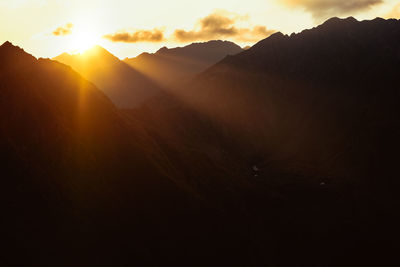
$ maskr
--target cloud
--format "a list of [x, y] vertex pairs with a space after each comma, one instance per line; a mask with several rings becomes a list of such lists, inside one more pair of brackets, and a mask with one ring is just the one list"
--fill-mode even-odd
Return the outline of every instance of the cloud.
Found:
[[310, 12], [315, 19], [319, 20], [324, 19], [335, 16], [350, 15], [363, 11], [365, 11], [379, 4], [383, 3], [383, 0], [278, 0], [282, 3], [290, 7], [297, 8], [302, 8], [308, 12]]
[[222, 10], [216, 10], [216, 11], [198, 21], [196, 27], [192, 30], [187, 31], [182, 29], [176, 29], [171, 36], [165, 37], [164, 35], [164, 31], [158, 28], [151, 30], [139, 30], [131, 32], [127, 31], [121, 31], [111, 34], [104, 35], [103, 37], [113, 42], [137, 43], [140, 42], [149, 42], [176, 41], [184, 43], [196, 41], [208, 41], [214, 39], [231, 39], [236, 41], [249, 42], [259, 41], [259, 40], [267, 37], [275, 32], [274, 30], [270, 30], [263, 26], [258, 25], [253, 27], [238, 27], [237, 24], [243, 21], [249, 20], [249, 17]]
[[164, 34], [162, 30], [158, 29], [155, 29], [151, 30], [140, 30], [133, 32], [121, 31], [113, 34], [109, 34], [104, 36], [103, 37], [113, 42], [137, 43], [140, 42], [160, 42], [164, 40]]
[[174, 30], [174, 37], [177, 41], [182, 42], [205, 41], [212, 39], [230, 38], [239, 41], [257, 41], [270, 35], [276, 31], [269, 30], [264, 26], [256, 26], [252, 28], [241, 28], [236, 26], [237, 22], [248, 19], [248, 16], [241, 16], [237, 14], [224, 11], [217, 11], [199, 20], [195, 29], [188, 31], [181, 29]]
[[268, 29], [264, 26], [257, 25], [251, 29], [247, 29], [245, 28], [239, 29], [239, 34], [236, 38], [237, 40], [246, 41], [250, 41], [259, 40], [259, 37], [264, 38], [265, 38], [271, 35], [277, 31], [273, 30], [270, 30]]
[[389, 18], [393, 18], [400, 19], [400, 3], [398, 3], [398, 4], [394, 6], [394, 8], [384, 17]]
[[63, 36], [68, 35], [72, 33], [72, 30], [74, 26], [72, 23], [67, 23], [66, 25], [58, 27], [57, 29], [52, 32], [53, 35], [58, 36]]

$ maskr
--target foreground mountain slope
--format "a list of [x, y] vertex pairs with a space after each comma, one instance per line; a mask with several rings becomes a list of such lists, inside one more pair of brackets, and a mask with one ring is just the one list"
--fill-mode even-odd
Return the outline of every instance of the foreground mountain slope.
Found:
[[[161, 150], [137, 122], [125, 119], [103, 93], [68, 67], [55, 61], [35, 58], [9, 43], [0, 46], [0, 90], [1, 94], [0, 131], [1, 203], [2, 211], [1, 236], [7, 251], [0, 261], [3, 266], [17, 266], [33, 264], [43, 266], [53, 266], [55, 261], [60, 266], [99, 266], [122, 265], [126, 263], [149, 264], [164, 262], [174, 249], [191, 240], [197, 240], [202, 237], [194, 246], [203, 246], [209, 237], [215, 239], [216, 231], [207, 238], [205, 233], [212, 230], [211, 224], [203, 220], [201, 216], [207, 217], [213, 213], [202, 212], [201, 203], [179, 181], [180, 175]], [[202, 224], [202, 231], [192, 231], [193, 226]]]
[[[256, 262], [269, 262], [284, 266], [299, 265], [326, 266], [344, 265], [348, 266], [381, 261], [392, 262], [395, 250], [397, 211], [399, 206], [397, 154], [400, 149], [400, 120], [399, 113], [400, 89], [397, 81], [400, 70], [400, 21], [379, 19], [359, 22], [352, 18], [342, 20], [334, 18], [313, 29], [289, 36], [277, 33], [238, 55], [228, 57], [190, 81], [174, 92], [178, 100], [163, 99], [147, 105], [147, 109], [129, 113], [141, 120], [150, 133], [162, 146], [177, 148], [185, 153], [184, 161], [194, 155], [205, 154], [210, 161], [223, 162], [218, 164], [239, 174], [254, 189], [252, 194], [241, 196], [233, 209], [244, 210], [242, 217], [252, 222], [248, 234], [253, 237]], [[247, 224], [239, 219], [234, 218], [242, 227]], [[281, 255], [293, 255], [290, 260]], [[155, 125], [158, 120], [164, 123]]]
[[65, 53], [53, 59], [70, 66], [88, 80], [92, 82], [108, 96], [117, 107], [131, 108], [139, 105], [149, 98], [163, 90], [157, 84], [139, 72], [133, 69], [103, 48], [99, 46], [96, 46], [91, 49], [81, 54], [72, 55]]
[[[3, 167], [13, 166], [11, 174], [19, 179], [7, 179], [2, 195], [7, 205], [4, 235], [10, 243], [6, 266], [16, 260], [47, 266], [59, 265], [108, 266], [139, 265], [226, 266], [322, 266], [392, 265], [397, 258], [398, 193], [397, 156], [399, 149], [399, 89], [396, 81], [399, 69], [398, 44], [398, 20], [357, 21], [333, 19], [314, 29], [289, 37], [279, 34], [270, 37], [245, 52], [225, 59], [176, 91], [178, 98], [158, 96], [147, 101], [139, 108], [117, 112], [118, 118], [113, 124], [104, 113], [98, 112], [105, 122], [95, 120], [96, 109], [88, 108], [87, 113], [93, 121], [77, 140], [79, 146], [69, 144], [63, 153], [41, 153], [42, 144], [57, 143], [51, 147], [59, 148], [65, 138], [51, 138], [68, 134], [47, 134], [39, 129], [71, 129], [70, 133], [81, 133], [77, 123], [64, 123], [65, 127], [55, 127], [54, 119], [48, 119], [50, 113], [66, 121], [76, 122], [74, 112], [58, 112], [76, 110], [76, 101], [63, 101], [70, 88], [78, 100], [79, 85], [87, 82], [79, 78], [64, 88], [55, 80], [70, 81], [37, 66], [25, 69], [10, 63], [0, 73], [5, 108], [2, 117]], [[69, 163], [70, 147], [83, 157], [85, 164]], [[104, 141], [109, 138], [111, 143], [105, 147], [117, 158], [108, 165], [109, 155], [94, 140]], [[22, 122], [34, 124], [26, 128], [8, 131]], [[24, 54], [10, 62], [26, 62], [30, 56]], [[38, 174], [32, 166], [45, 170], [39, 183]], [[8, 112], [31, 106], [33, 102], [37, 104], [23, 112]], [[34, 164], [24, 165], [21, 159], [34, 159]], [[101, 183], [91, 181], [104, 176]], [[90, 99], [96, 99], [100, 96], [95, 92]], [[104, 103], [100, 110], [110, 110]], [[142, 173], [133, 179], [131, 173]], [[35, 112], [39, 107], [45, 110], [41, 113]], [[78, 166], [94, 166], [87, 169]]]
[[[255, 205], [261, 198], [253, 194], [256, 187], [245, 178], [252, 175], [243, 170], [239, 160], [218, 151], [226, 142], [218, 132], [208, 128], [214, 125], [196, 113], [177, 107], [181, 117], [170, 125], [158, 115], [166, 110], [155, 102], [148, 107], [154, 115], [150, 114], [146, 106], [136, 109], [134, 115], [119, 111], [102, 92], [66, 65], [46, 59], [36, 59], [8, 42], [0, 47], [0, 102], [0, 166], [2, 170], [0, 195], [2, 215], [0, 232], [5, 249], [0, 265], [9, 266], [37, 265], [42, 266], [97, 266], [156, 266], [165, 265], [186, 266], [189, 261], [194, 266], [234, 264], [245, 265], [256, 250], [264, 251], [263, 238], [276, 229], [271, 224], [265, 229], [251, 226], [265, 216], [259, 213], [265, 202]], [[268, 253], [255, 256], [254, 262], [264, 262], [273, 255]], [[174, 135], [174, 127], [182, 123], [180, 133]], [[178, 141], [183, 136], [182, 144], [170, 144], [171, 140]], [[228, 166], [236, 162], [238, 167]]]
[[139, 71], [150, 77], [159, 83], [165, 86], [171, 85], [171, 83], [184, 79], [188, 79], [201, 72], [221, 60], [228, 55], [234, 55], [244, 51], [237, 45], [228, 41], [208, 41], [210, 42], [199, 43], [195, 43], [182, 47], [173, 48], [169, 49], [165, 47], [160, 49], [155, 54], [144, 53], [134, 58], [128, 58], [123, 61]]

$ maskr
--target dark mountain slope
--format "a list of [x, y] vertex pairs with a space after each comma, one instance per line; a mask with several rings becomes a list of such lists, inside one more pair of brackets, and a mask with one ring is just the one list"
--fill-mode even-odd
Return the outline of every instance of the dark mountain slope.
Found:
[[82, 54], [70, 55], [65, 53], [53, 59], [70, 66], [87, 79], [92, 82], [110, 98], [117, 107], [130, 108], [140, 105], [144, 101], [162, 90], [156, 83], [139, 72], [133, 69], [103, 48], [99, 46], [96, 46]]
[[[378, 19], [360, 22], [351, 18], [343, 20], [334, 18], [316, 28], [289, 36], [275, 34], [236, 56], [228, 57], [182, 86], [176, 95], [184, 104], [164, 98], [130, 114], [142, 122], [157, 142], [164, 147], [171, 147], [184, 155], [180, 162], [185, 162], [194, 155], [201, 155], [242, 177], [243, 188], [251, 188], [252, 194], [238, 194], [238, 201], [231, 203], [233, 210], [239, 210], [237, 218], [231, 215], [251, 239], [252, 256], [256, 263], [272, 263], [278, 266], [322, 266], [370, 264], [375, 261], [393, 262], [395, 248], [399, 185], [397, 161], [400, 146], [399, 107], [400, 89], [397, 81], [400, 69], [400, 21]], [[205, 176], [207, 169], [202, 167], [197, 178]], [[236, 186], [234, 174], [227, 180]]]
[[[0, 131], [1, 205], [2, 209], [1, 230], [2, 242], [6, 249], [0, 263], [5, 266], [16, 266], [29, 265], [52, 266], [56, 261], [58, 266], [121, 266], [127, 264], [154, 265], [184, 261], [199, 254], [200, 248], [208, 246], [210, 252], [223, 247], [220, 243], [230, 239], [231, 230], [216, 231], [221, 226], [213, 209], [205, 210], [202, 203], [182, 183], [181, 174], [137, 122], [123, 118], [108, 98], [92, 84], [85, 80], [70, 68], [57, 62], [43, 59], [38, 60], [6, 42], [0, 49]], [[178, 251], [184, 248], [189, 241], [191, 245], [182, 257], [177, 259]], [[192, 230], [201, 226], [197, 232]]]
[[[397, 256], [398, 194], [399, 108], [398, 78], [399, 65], [398, 20], [357, 21], [333, 19], [318, 27], [290, 37], [276, 34], [244, 52], [225, 59], [176, 91], [179, 99], [161, 96], [151, 99], [135, 110], [124, 110], [123, 118], [101, 121], [93, 120], [83, 132], [73, 125], [80, 125], [69, 110], [76, 110], [76, 105], [64, 104], [64, 92], [54, 106], [45, 104], [54, 89], [70, 92], [58, 83], [50, 88], [45, 86], [54, 79], [66, 81], [43, 68], [23, 68], [9, 64], [7, 68], [16, 71], [0, 75], [5, 98], [13, 110], [21, 110], [19, 104], [41, 103], [23, 113], [17, 120], [37, 122], [27, 128], [10, 132], [8, 127], [1, 128], [5, 165], [1, 167], [17, 166], [10, 172], [15, 182], [2, 191], [9, 209], [5, 214], [12, 214], [6, 222], [7, 240], [12, 240], [11, 252], [21, 252], [7, 258], [37, 262], [41, 265], [97, 265], [104, 266], [139, 265], [292, 266], [333, 266], [392, 265]], [[72, 122], [60, 128], [71, 129], [70, 133], [81, 133], [77, 139], [64, 134], [44, 135], [39, 144], [71, 139], [80, 145], [67, 145], [83, 157], [64, 166], [70, 152], [59, 145], [50, 146], [64, 152], [59, 154], [41, 152], [26, 132], [39, 136], [41, 126], [52, 129], [56, 119], [47, 119], [51, 115]], [[88, 118], [109, 117], [96, 109], [87, 108]], [[143, 173], [146, 180], [128, 179], [129, 173]], [[92, 181], [98, 177], [105, 177], [100, 187], [81, 181]], [[94, 141], [110, 139], [106, 152]], [[195, 193], [202, 201], [198, 203], [179, 189]], [[2, 122], [14, 117], [8, 109], [2, 112]], [[84, 80], [80, 78], [67, 87], [77, 90]], [[51, 174], [39, 176], [46, 182], [37, 182], [37, 168]], [[35, 98], [16, 88], [31, 88]], [[109, 151], [118, 159], [108, 165]], [[65, 172], [70, 178], [54, 184]], [[74, 176], [86, 178], [67, 184]], [[20, 156], [31, 160], [32, 164], [23, 163]], [[15, 99], [10, 92], [23, 92]], [[28, 62], [18, 57], [11, 62]], [[44, 159], [48, 153], [55, 163]], [[110, 110], [105, 103], [100, 110]], [[90, 99], [101, 97], [95, 93]], [[60, 251], [55, 245], [63, 244]], [[53, 136], [63, 136], [53, 141]], [[87, 169], [80, 166], [94, 166]]]
[[[53, 153], [52, 149], [60, 149], [60, 146], [73, 146], [64, 151], [57, 151], [67, 158], [66, 166], [74, 161], [79, 164], [79, 153], [88, 163], [88, 168], [91, 164], [89, 152], [108, 160], [98, 159], [113, 166], [122, 149], [138, 149], [138, 155], [143, 154], [142, 161], [146, 162], [147, 152], [156, 149], [139, 125], [130, 125], [122, 119], [114, 105], [99, 91], [90, 83], [82, 78], [69, 67], [49, 60], [42, 59], [38, 60], [6, 42], [1, 48], [2, 63], [1, 70], [3, 102], [1, 106], [2, 110], [2, 133], [10, 137], [1, 139], [17, 144], [25, 142], [31, 142], [37, 146], [48, 145], [41, 150], [25, 149], [29, 153]], [[78, 145], [82, 146], [78, 154], [78, 158], [74, 158], [73, 147]], [[138, 141], [133, 141], [130, 137], [133, 133], [137, 135]], [[38, 161], [44, 157], [27, 157]], [[25, 151], [23, 148], [16, 147], [17, 150]], [[20, 139], [12, 140], [20, 134]], [[60, 142], [56, 144], [50, 143], [53, 141]], [[53, 159], [60, 160], [59, 156]], [[94, 156], [93, 161], [98, 160]]]
[[[386, 134], [393, 133], [389, 129], [397, 124], [397, 105], [399, 93], [396, 80], [399, 72], [399, 21], [378, 19], [371, 21], [358, 22], [350, 18], [345, 20], [332, 19], [317, 28], [289, 36], [278, 33], [260, 42], [248, 50], [238, 55], [229, 57], [203, 73], [188, 85], [189, 90], [182, 89], [182, 93], [191, 104], [200, 110], [216, 117], [239, 130], [250, 141], [250, 145], [275, 154], [277, 158], [294, 158], [297, 160], [330, 162], [342, 152], [346, 151], [350, 136], [359, 140], [360, 135], [368, 140], [366, 131]], [[374, 149], [368, 144], [359, 145], [359, 149], [372, 149], [367, 153], [372, 156]]]
[[184, 79], [188, 79], [201, 72], [221, 60], [228, 55], [234, 55], [243, 51], [239, 46], [231, 42], [225, 41], [211, 41], [203, 43], [194, 43], [184, 47], [173, 48], [169, 49], [165, 47], [153, 54], [144, 53], [135, 58], [128, 58], [123, 61], [161, 84], [167, 86], [174, 82]]

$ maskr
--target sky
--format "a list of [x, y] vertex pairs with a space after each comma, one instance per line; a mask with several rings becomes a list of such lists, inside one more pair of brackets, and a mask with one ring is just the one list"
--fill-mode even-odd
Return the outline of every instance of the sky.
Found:
[[288, 34], [317, 26], [330, 17], [344, 17], [353, 16], [359, 20], [372, 19], [376, 17], [391, 18], [400, 18], [400, 0], [236, 0], [148, 0], [144, 1], [128, 0], [0, 0], [0, 43], [10, 41], [37, 57], [54, 57], [64, 52], [73, 53], [82, 52], [94, 45], [102, 46], [120, 58], [133, 57], [143, 52], [154, 52], [164, 46], [170, 47], [183, 46], [191, 43], [219, 39], [232, 41], [242, 46], [252, 45], [277, 31]]

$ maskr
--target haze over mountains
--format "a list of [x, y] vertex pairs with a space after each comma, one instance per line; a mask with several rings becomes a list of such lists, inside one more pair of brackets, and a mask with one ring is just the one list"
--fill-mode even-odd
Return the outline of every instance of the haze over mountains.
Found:
[[160, 86], [140, 72], [133, 69], [103, 48], [99, 46], [96, 46], [82, 54], [78, 54], [72, 55], [65, 53], [53, 59], [70, 66], [77, 71], [84, 77], [96, 85], [119, 107], [134, 107], [140, 104], [145, 100], [153, 96], [161, 90]]
[[70, 66], [101, 89], [118, 107], [125, 108], [129, 108], [136, 107], [141, 104], [146, 100], [159, 93], [166, 90], [169, 85], [180, 81], [183, 79], [188, 79], [204, 70], [214, 64], [228, 55], [232, 55], [243, 51], [240, 47], [231, 42], [215, 41], [193, 44], [185, 47], [169, 49], [163, 48], [154, 54], [143, 53], [136, 58], [128, 59], [121, 61], [99, 45], [81, 54], [72, 55], [65, 53], [53, 59]]
[[208, 41], [210, 42], [198, 43], [194, 43], [184, 47], [173, 48], [169, 49], [165, 47], [160, 49], [155, 54], [144, 53], [134, 58], [128, 58], [123, 61], [159, 83], [165, 86], [168, 86], [175, 82], [193, 78], [194, 75], [198, 74], [224, 58], [228, 55], [234, 55], [244, 51], [239, 46], [231, 42], [225, 41]]
[[[139, 56], [136, 60], [158, 70], [152, 77], [148, 66], [138, 71], [98, 47], [90, 57], [62, 55], [57, 60], [69, 62], [74, 69], [54, 61], [35, 58], [9, 43], [0, 46], [0, 127], [1, 164], [4, 174], [1, 196], [5, 205], [3, 226], [7, 249], [4, 265], [28, 265], [33, 262], [41, 266], [122, 266], [126, 265], [155, 266], [163, 265], [182, 266], [331, 266], [392, 265], [396, 258], [399, 198], [398, 155], [400, 148], [400, 87], [398, 81], [400, 70], [400, 21], [379, 19], [360, 22], [352, 18], [343, 19], [333, 18], [318, 27], [288, 36], [278, 33], [235, 55], [207, 58], [204, 62], [218, 62], [204, 71], [184, 64], [193, 58], [192, 49], [208, 44], [240, 49], [231, 43], [211, 42]], [[192, 75], [199, 72], [192, 80], [184, 78], [169, 91], [153, 84], [170, 84], [167, 76]], [[118, 81], [114, 86], [100, 88], [101, 78]], [[168, 59], [185, 54], [182, 66]]]

